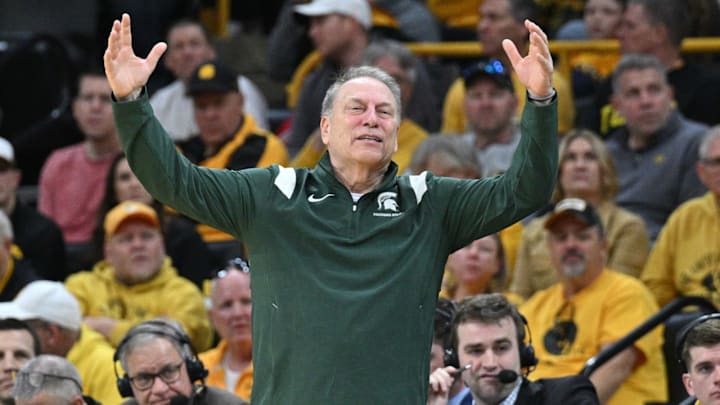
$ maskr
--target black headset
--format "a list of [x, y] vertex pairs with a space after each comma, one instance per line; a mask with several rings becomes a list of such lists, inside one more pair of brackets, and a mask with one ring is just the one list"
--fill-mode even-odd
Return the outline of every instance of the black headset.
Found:
[[[120, 359], [120, 354], [127, 343], [136, 336], [143, 334], [151, 334], [167, 338], [180, 344], [183, 348], [181, 355], [184, 359], [188, 375], [191, 382], [200, 380], [204, 381], [208, 374], [208, 371], [198, 357], [192, 345], [189, 337], [180, 329], [165, 321], [157, 320], [148, 320], [132, 328], [123, 338], [118, 345], [113, 358], [114, 369], [118, 391], [122, 397], [134, 397], [129, 376], [125, 373], [122, 377], [118, 375], [117, 367], [117, 363]], [[192, 353], [191, 357], [187, 357], [187, 353]]]
[[720, 313], [710, 313], [698, 317], [693, 320], [689, 322], [677, 333], [675, 341], [675, 354], [678, 361], [684, 369], [685, 365], [682, 358], [682, 353], [686, 338], [690, 331], [699, 325], [707, 321], [714, 319], [720, 319]]
[[[524, 327], [519, 336], [520, 337], [519, 348], [520, 367], [526, 369], [528, 374], [538, 363], [534, 348], [532, 345], [532, 335], [526, 319], [523, 315], [518, 312], [517, 314], [519, 315], [523, 323]], [[447, 366], [452, 366], [456, 368], [460, 368], [459, 358], [457, 349], [454, 345], [455, 338], [451, 338], [444, 350], [444, 364]], [[527, 330], [528, 344], [524, 343], [526, 332]], [[454, 319], [455, 313], [453, 313], [451, 318], [451, 323], [454, 323]], [[452, 333], [456, 333], [454, 329]]]

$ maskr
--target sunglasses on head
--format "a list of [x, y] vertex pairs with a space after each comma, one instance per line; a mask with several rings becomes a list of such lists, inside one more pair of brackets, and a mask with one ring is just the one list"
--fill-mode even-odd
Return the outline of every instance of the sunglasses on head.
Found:
[[467, 77], [474, 73], [474, 72], [483, 71], [488, 74], [495, 75], [493, 74], [503, 75], [507, 73], [506, 69], [500, 61], [496, 59], [491, 59], [487, 61], [481, 61], [474, 64], [464, 69], [462, 76]]
[[210, 274], [212, 279], [222, 278], [226, 276], [230, 270], [236, 270], [245, 273], [250, 273], [250, 267], [246, 261], [239, 257], [236, 257], [229, 260], [228, 261], [225, 267], [214, 271]]

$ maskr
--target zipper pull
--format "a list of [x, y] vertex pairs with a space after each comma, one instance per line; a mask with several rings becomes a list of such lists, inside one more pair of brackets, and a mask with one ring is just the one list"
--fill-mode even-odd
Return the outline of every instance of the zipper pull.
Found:
[[355, 202], [353, 205], [352, 211], [355, 212], [357, 211], [357, 205]]

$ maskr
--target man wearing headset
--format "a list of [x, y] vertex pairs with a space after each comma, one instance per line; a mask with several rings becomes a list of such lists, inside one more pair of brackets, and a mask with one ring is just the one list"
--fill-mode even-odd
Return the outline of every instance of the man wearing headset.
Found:
[[459, 368], [452, 365], [437, 369], [430, 375], [430, 390], [427, 405], [448, 405], [448, 390], [456, 378], [462, 378], [471, 392], [460, 401], [459, 405], [568, 404], [590, 405], [599, 403], [594, 387], [585, 376], [574, 376], [530, 382], [526, 377], [521, 375], [522, 370], [529, 372], [537, 362], [529, 337], [526, 344], [526, 322], [515, 306], [501, 294], [485, 294], [469, 297], [462, 301], [453, 319], [452, 329], [453, 337], [453, 349], [457, 355]]
[[[118, 389], [122, 397], [134, 397], [122, 403], [126, 405], [171, 404], [196, 405], [243, 405], [247, 403], [229, 392], [215, 388], [205, 386], [204, 380], [207, 375], [207, 371], [190, 345], [190, 340], [178, 325], [165, 320], [158, 319], [143, 322], [131, 328], [118, 346], [114, 359], [120, 362], [126, 373], [122, 376], [118, 375]], [[194, 383], [200, 381], [199, 385]]]
[[682, 377], [687, 393], [697, 398], [696, 405], [707, 405], [720, 404], [720, 313], [715, 313], [698, 318], [679, 333], [676, 343], [679, 359], [687, 370]]

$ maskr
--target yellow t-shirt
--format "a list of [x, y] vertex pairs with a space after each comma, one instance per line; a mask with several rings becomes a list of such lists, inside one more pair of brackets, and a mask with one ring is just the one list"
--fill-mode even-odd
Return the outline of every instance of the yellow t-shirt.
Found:
[[[636, 278], [605, 269], [591, 284], [567, 300], [563, 297], [563, 285], [559, 283], [534, 294], [520, 309], [527, 319], [534, 339], [533, 344], [539, 363], [531, 375], [531, 379], [551, 378], [577, 374], [581, 371], [586, 361], [599, 352], [601, 348], [620, 339], [657, 311], [658, 307], [648, 289]], [[662, 328], [657, 328], [634, 343], [636, 348], [642, 353], [642, 359], [631, 374], [610, 399], [608, 405], [640, 404], [667, 401], [667, 379], [662, 350]]]

